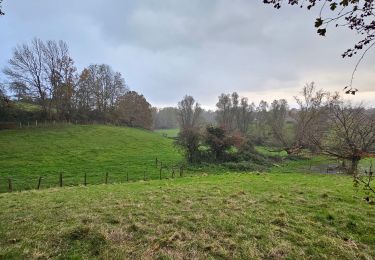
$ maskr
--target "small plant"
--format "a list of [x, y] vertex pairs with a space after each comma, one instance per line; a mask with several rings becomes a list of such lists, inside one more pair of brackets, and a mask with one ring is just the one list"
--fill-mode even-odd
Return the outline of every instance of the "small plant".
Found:
[[375, 188], [372, 182], [373, 180], [373, 171], [372, 166], [373, 168], [372, 161], [370, 167], [367, 171], [366, 169], [363, 174], [360, 174], [354, 175], [354, 186], [357, 188], [362, 187], [365, 192], [366, 192], [366, 196], [364, 199], [368, 202], [372, 202], [373, 198], [373, 196], [375, 193]]

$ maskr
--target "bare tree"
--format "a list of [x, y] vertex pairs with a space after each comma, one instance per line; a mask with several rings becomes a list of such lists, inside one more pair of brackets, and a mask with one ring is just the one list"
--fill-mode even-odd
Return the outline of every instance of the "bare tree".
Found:
[[192, 96], [185, 96], [183, 100], [178, 103], [178, 119], [180, 127], [180, 131], [177, 138], [176, 143], [179, 146], [184, 150], [188, 161], [192, 163], [198, 160], [198, 149], [200, 141], [200, 122], [202, 110], [199, 105], [194, 99]]
[[48, 100], [51, 95], [51, 88], [48, 83], [44, 68], [44, 63], [43, 50], [45, 47], [43, 42], [39, 39], [34, 38], [30, 45], [25, 44], [17, 46], [14, 50], [12, 58], [8, 61], [9, 65], [3, 70], [4, 74], [8, 76], [11, 81], [26, 86], [28, 93], [34, 98], [38, 100], [42, 108], [44, 116], [46, 117], [48, 113]]
[[202, 110], [199, 104], [195, 102], [194, 98], [191, 96], [185, 96], [183, 100], [181, 100], [178, 104], [178, 119], [180, 127], [180, 129], [184, 129], [195, 128], [199, 127], [201, 112], [202, 114]]
[[327, 129], [328, 111], [326, 104], [329, 96], [329, 93], [325, 91], [316, 89], [314, 82], [305, 85], [302, 90], [301, 97], [296, 96], [294, 97], [296, 101], [299, 106], [298, 110], [294, 117], [296, 121], [295, 134], [295, 147], [308, 148], [311, 150], [316, 150], [319, 146], [319, 142], [323, 141], [323, 135]]
[[51, 95], [48, 110], [51, 112], [52, 106], [56, 109], [56, 115], [57, 119], [71, 119], [73, 106], [73, 97], [75, 89], [74, 89], [77, 81], [76, 70], [73, 59], [70, 57], [68, 45], [63, 41], [55, 42], [57, 41], [47, 41], [43, 48], [43, 65], [45, 72], [48, 77], [48, 80], [51, 87]]
[[238, 94], [239, 93], [234, 92], [231, 94], [222, 94], [219, 96], [219, 100], [217, 104], [217, 118], [216, 118], [218, 125], [222, 127], [227, 131], [239, 131], [244, 134], [246, 134], [253, 119], [254, 106], [248, 104], [248, 99], [243, 97], [241, 99]]
[[374, 156], [375, 150], [375, 116], [371, 114], [361, 105], [354, 106], [340, 99], [338, 95], [335, 95], [330, 102], [330, 119], [331, 121], [330, 130], [327, 135], [327, 141], [323, 144], [321, 146], [322, 151], [327, 154], [341, 159], [350, 161], [351, 164], [348, 170], [349, 174], [357, 175], [358, 171], [358, 164], [362, 158]]

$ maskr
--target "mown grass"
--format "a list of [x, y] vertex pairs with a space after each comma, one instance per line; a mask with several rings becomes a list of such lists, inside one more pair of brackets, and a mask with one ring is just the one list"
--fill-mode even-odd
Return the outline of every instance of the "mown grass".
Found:
[[[86, 172], [88, 184], [104, 183], [105, 174], [109, 172], [109, 182], [125, 182], [128, 174], [130, 181], [143, 179], [145, 174], [147, 179], [154, 179], [159, 178], [159, 171], [155, 163], [156, 156], [166, 167], [177, 165], [183, 161], [183, 157], [175, 148], [170, 140], [150, 131], [131, 128], [97, 125], [83, 126], [69, 125], [53, 127], [6, 130], [0, 132], [0, 193], [8, 190], [8, 179], [12, 178], [13, 190], [36, 189], [38, 177], [43, 176], [42, 188], [57, 186], [59, 182], [59, 174], [62, 173], [64, 185], [77, 185], [83, 183]], [[164, 171], [162, 175], [170, 176], [169, 172]]]
[[375, 258], [375, 207], [362, 201], [362, 193], [353, 189], [350, 177], [339, 175], [275, 174], [226, 174], [168, 180], [108, 185], [101, 185], [0, 194], [0, 258], [31, 258], [143, 259], [148, 258], [171, 259], [211, 258], [242, 259], [278, 259], [282, 258], [297, 259], [369, 259]]

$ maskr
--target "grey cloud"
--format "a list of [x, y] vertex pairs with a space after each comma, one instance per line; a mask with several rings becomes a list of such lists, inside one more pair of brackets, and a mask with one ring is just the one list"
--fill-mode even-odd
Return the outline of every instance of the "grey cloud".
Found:
[[[133, 1], [111, 0], [61, 1], [39, 0], [28, 1], [16, 0], [5, 0], [4, 6], [8, 14], [0, 19], [0, 29], [5, 40], [0, 41], [0, 63], [2, 67], [10, 56], [11, 49], [15, 44], [28, 41], [35, 36], [44, 39], [62, 39], [68, 42], [78, 67], [82, 68], [92, 63], [108, 63], [123, 74], [131, 88], [142, 93], [155, 105], [174, 105], [186, 94], [192, 94], [202, 104], [213, 107], [220, 92], [237, 91], [255, 99], [263, 98], [268, 99], [276, 98], [282, 95], [295, 96], [304, 83], [314, 80], [320, 87], [333, 90], [339, 89], [348, 82], [355, 60], [342, 60], [339, 55], [355, 42], [352, 32], [331, 30], [325, 38], [317, 36], [313, 24], [316, 13], [290, 7], [277, 10], [263, 4], [261, 0], [254, 1], [236, 0], [212, 0], [208, 1], [194, 0], [151, 0]], [[374, 98], [375, 92], [373, 73], [375, 66], [374, 54], [370, 54], [361, 65], [355, 82], [367, 95], [362, 94], [361, 98]]]

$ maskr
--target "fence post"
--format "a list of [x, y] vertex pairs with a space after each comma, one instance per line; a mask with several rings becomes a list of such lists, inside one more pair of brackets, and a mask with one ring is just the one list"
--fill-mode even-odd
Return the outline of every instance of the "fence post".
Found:
[[38, 180], [37, 190], [38, 189], [39, 190], [41, 185], [42, 177], [40, 176]]
[[12, 180], [11, 178], [8, 178], [8, 191], [11, 192], [13, 191]]
[[172, 168], [172, 178], [174, 178], [175, 172], [174, 168]]
[[85, 171], [84, 176], [84, 186], [87, 186], [87, 174]]
[[38, 123], [37, 119], [35, 122], [35, 126], [37, 127]]
[[105, 184], [108, 184], [108, 172], [106, 172], [105, 179]]
[[161, 181], [162, 178], [162, 167], [160, 167], [160, 171], [159, 175], [161, 175], [159, 177]]
[[63, 175], [64, 174], [60, 173], [59, 178], [59, 183], [60, 187], [63, 187]]
[[156, 156], [155, 162], [157, 168], [158, 165], [158, 158]]

